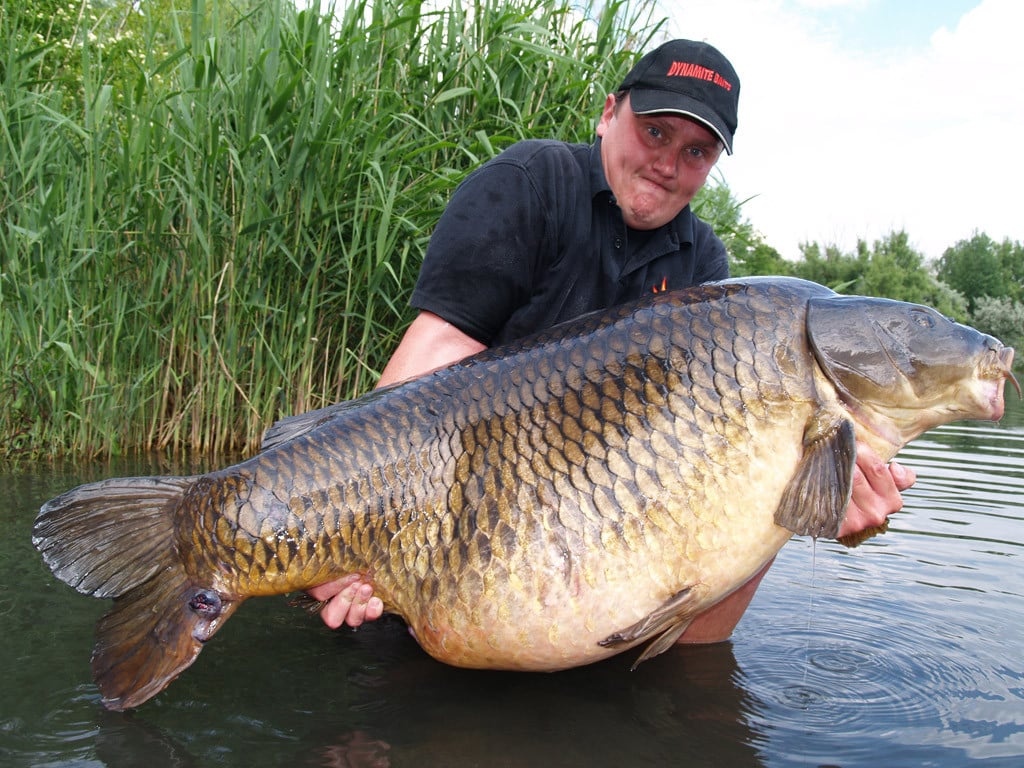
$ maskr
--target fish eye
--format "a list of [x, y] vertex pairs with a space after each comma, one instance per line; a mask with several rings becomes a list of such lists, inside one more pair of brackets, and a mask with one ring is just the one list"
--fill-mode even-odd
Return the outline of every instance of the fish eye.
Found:
[[927, 329], [933, 328], [936, 324], [936, 320], [931, 312], [923, 311], [918, 311], [913, 314], [913, 319], [916, 324], [922, 328]]

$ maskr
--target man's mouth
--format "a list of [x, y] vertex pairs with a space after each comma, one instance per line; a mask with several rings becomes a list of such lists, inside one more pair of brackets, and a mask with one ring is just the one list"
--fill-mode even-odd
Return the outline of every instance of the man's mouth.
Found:
[[653, 188], [664, 194], [672, 194], [672, 189], [664, 183], [657, 181], [645, 176], [642, 176], [638, 179], [647, 187]]

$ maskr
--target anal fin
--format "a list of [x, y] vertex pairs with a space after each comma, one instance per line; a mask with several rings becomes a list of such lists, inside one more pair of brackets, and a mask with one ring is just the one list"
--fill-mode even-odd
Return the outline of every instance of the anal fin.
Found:
[[96, 624], [96, 642], [92, 658], [92, 672], [107, 709], [122, 710], [140, 705], [161, 691], [194, 662], [204, 644], [234, 611], [241, 602], [227, 599], [212, 590], [200, 588], [193, 584], [180, 568], [167, 568], [159, 574], [116, 599], [112, 608]]

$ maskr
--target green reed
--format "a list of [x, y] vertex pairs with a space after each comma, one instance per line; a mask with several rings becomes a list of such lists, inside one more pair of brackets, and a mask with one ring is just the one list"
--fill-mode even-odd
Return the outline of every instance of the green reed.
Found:
[[271, 0], [240, 10], [194, 0], [189, 11], [150, 22], [136, 52], [109, 65], [99, 43], [78, 43], [82, 76], [75, 89], [39, 75], [55, 48], [26, 42], [8, 4], [0, 16], [0, 431], [0, 456], [108, 455], [142, 449], [223, 453], [254, 450], [262, 432], [274, 419], [368, 391], [411, 316], [406, 303], [433, 225], [455, 185], [467, 171], [517, 139], [536, 135], [589, 141], [603, 98], [660, 28], [643, 8], [617, 3], [568, 7], [550, 0], [476, 0], [447, 7], [397, 0], [354, 2], [323, 15]]

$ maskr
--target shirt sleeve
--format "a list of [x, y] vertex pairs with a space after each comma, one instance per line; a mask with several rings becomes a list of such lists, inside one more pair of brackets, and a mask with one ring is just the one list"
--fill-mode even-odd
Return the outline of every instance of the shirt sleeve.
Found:
[[546, 257], [541, 251], [551, 240], [549, 214], [538, 189], [527, 169], [517, 159], [498, 156], [469, 175], [456, 190], [432, 234], [411, 302], [414, 307], [434, 313], [483, 344], [489, 345], [514, 311], [529, 300], [537, 265]]

